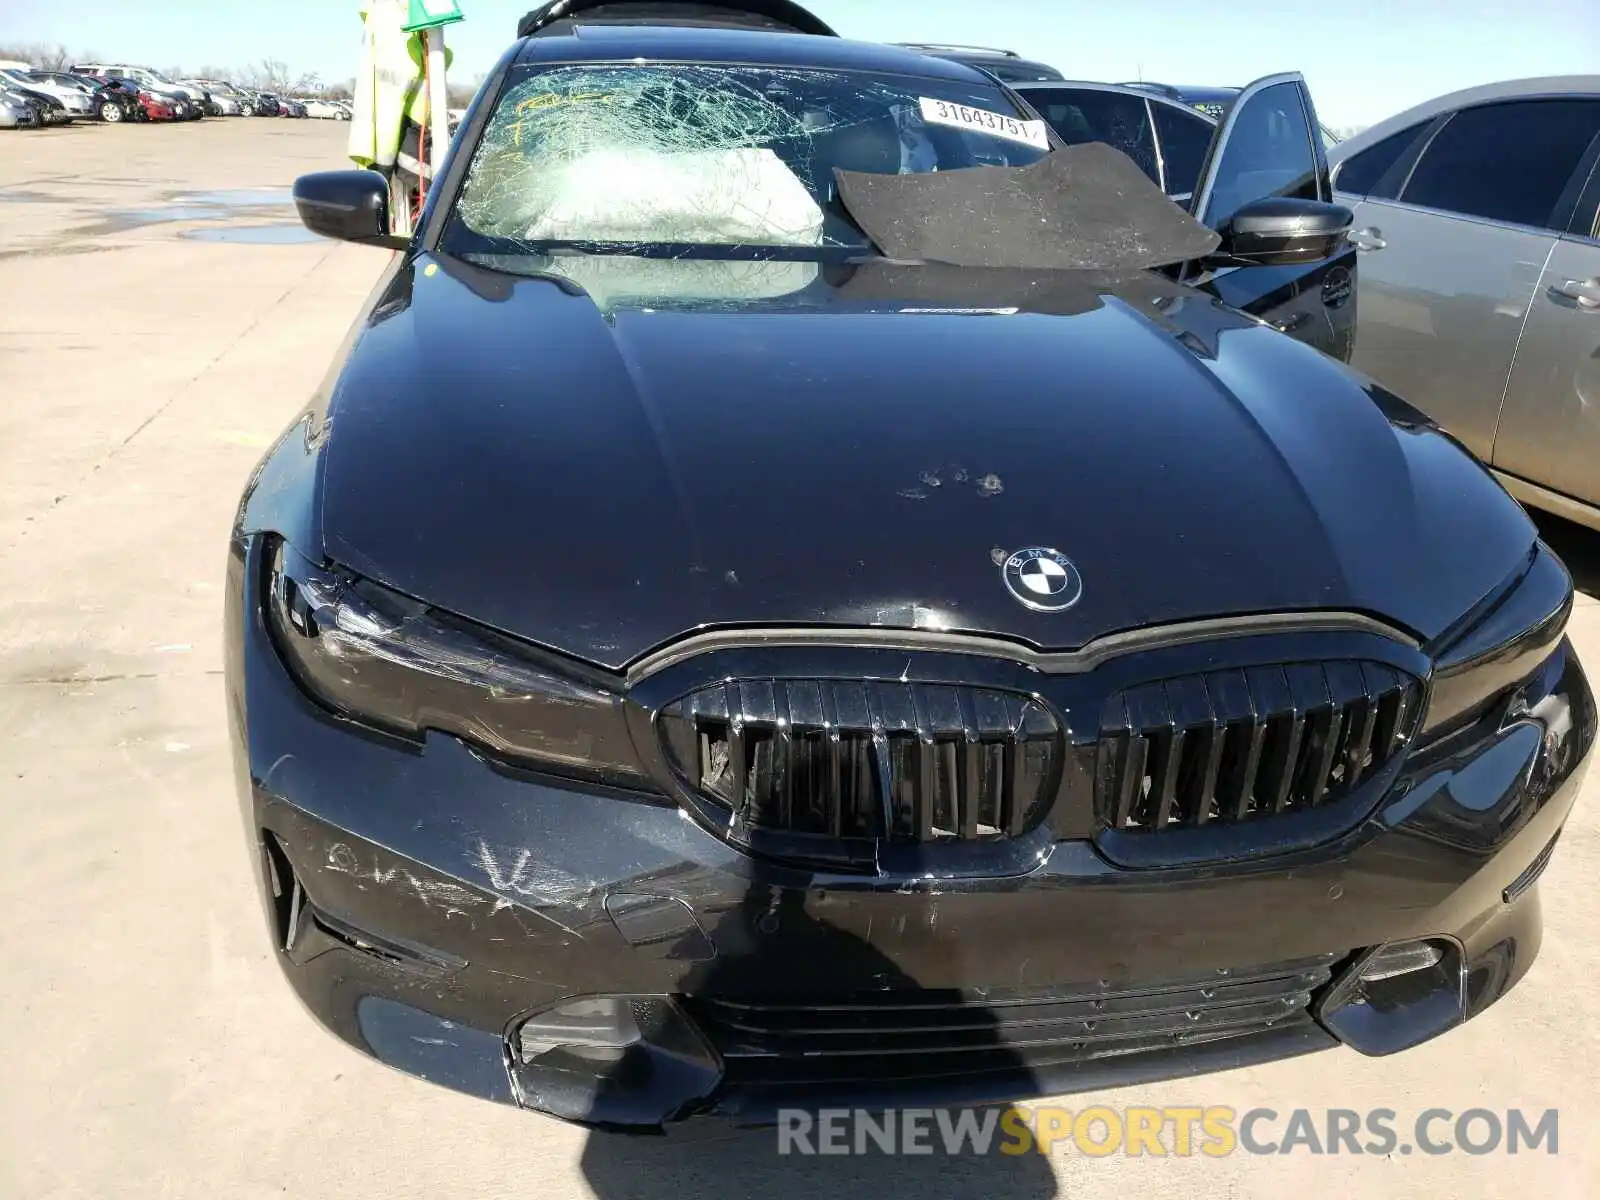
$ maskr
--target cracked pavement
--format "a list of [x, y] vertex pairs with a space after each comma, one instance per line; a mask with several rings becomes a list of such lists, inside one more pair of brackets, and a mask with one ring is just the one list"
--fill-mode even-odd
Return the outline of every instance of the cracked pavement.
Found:
[[[1174, 1195], [1589, 1196], [1600, 1194], [1600, 1151], [1588, 1133], [1600, 1120], [1599, 940], [1587, 918], [1600, 903], [1600, 771], [1593, 774], [1543, 885], [1547, 932], [1541, 960], [1514, 994], [1469, 1027], [1394, 1060], [1369, 1060], [1345, 1051], [1205, 1078], [1077, 1096], [1066, 1103], [1296, 1107], [1562, 1109], [1560, 1156], [1409, 1158], [1052, 1159], [1046, 1172], [1007, 1160], [779, 1160], [768, 1134], [627, 1143], [489, 1105], [391, 1073], [344, 1048], [305, 1017], [271, 960], [234, 797], [221, 679], [221, 599], [226, 537], [239, 492], [257, 458], [312, 390], [386, 259], [382, 252], [324, 242], [257, 244], [191, 240], [192, 231], [284, 226], [292, 213], [260, 189], [284, 189], [299, 172], [342, 165], [343, 126], [321, 122], [209, 121], [199, 125], [0, 132], [0, 728], [0, 1061], [0, 1196], [393, 1196], [692, 1197], [705, 1192], [808, 1196], [822, 1189], [892, 1198]], [[1551, 520], [1542, 524], [1588, 591], [1572, 626], [1581, 652], [1600, 675], [1600, 536]]]

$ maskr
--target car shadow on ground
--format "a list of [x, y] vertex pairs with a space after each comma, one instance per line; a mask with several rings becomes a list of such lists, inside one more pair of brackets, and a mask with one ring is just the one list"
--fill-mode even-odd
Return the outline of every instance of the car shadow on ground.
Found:
[[[783, 1152], [778, 1128], [742, 1128], [719, 1116], [698, 1117], [656, 1136], [592, 1130], [580, 1159], [583, 1175], [598, 1200], [689, 1200], [713, 1196], [813, 1197], [840, 1196], [879, 1200], [1046, 1200], [1059, 1194], [1049, 1158], [999, 1131], [1004, 1105], [981, 1109], [984, 1118], [992, 1112], [995, 1132], [985, 1152], [973, 1153], [970, 1144], [951, 1153], [940, 1134], [937, 1114], [929, 1114], [923, 1151], [887, 1153], [862, 1135], [860, 1153], [854, 1152], [857, 1135], [848, 1123], [838, 1132], [848, 1153], [807, 1153]], [[753, 886], [740, 904], [716, 922], [712, 941], [734, 952], [721, 954], [686, 980], [686, 994], [793, 1004], [803, 1000], [794, 990], [796, 979], [872, 981], [873, 988], [889, 991], [916, 987], [916, 982], [874, 944], [809, 914], [801, 891]], [[986, 1008], [973, 1006], [962, 1013], [962, 1062], [1004, 1074], [1026, 1070]], [[885, 1103], [851, 1097], [878, 1123], [885, 1119]], [[917, 1063], [919, 1055], [878, 1056], [875, 1042], [874, 1064]], [[885, 1067], [844, 1066], [859, 1077]], [[810, 999], [813, 1005], [837, 994], [823, 991]], [[958, 1110], [948, 1110], [946, 1124], [955, 1128]], [[864, 993], [851, 992], [848, 998], [860, 1004]], [[822, 1138], [814, 1137], [809, 1148], [820, 1149]]]
[[1539, 529], [1541, 537], [1564, 561], [1572, 575], [1577, 589], [1593, 598], [1600, 598], [1600, 531], [1596, 531], [1550, 514], [1529, 510]]
[[937, 1145], [932, 1155], [886, 1155], [878, 1152], [840, 1157], [806, 1157], [778, 1154], [776, 1133], [769, 1130], [681, 1137], [645, 1138], [599, 1132], [591, 1134], [581, 1159], [584, 1178], [599, 1200], [698, 1200], [702, 1197], [764, 1197], [776, 1200], [833, 1196], [862, 1200], [1042, 1200], [1059, 1195], [1050, 1160], [1033, 1151], [1014, 1156], [998, 1154], [947, 1156]]

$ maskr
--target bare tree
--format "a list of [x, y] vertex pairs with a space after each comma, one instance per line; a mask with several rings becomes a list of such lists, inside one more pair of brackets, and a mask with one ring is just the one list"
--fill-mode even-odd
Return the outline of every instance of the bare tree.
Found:
[[58, 71], [63, 69], [74, 61], [74, 57], [64, 45], [46, 43], [0, 44], [0, 59], [25, 61], [43, 70]]
[[238, 74], [238, 79], [247, 86], [278, 93], [288, 88], [288, 65], [279, 60], [265, 59], [257, 63], [242, 69]]

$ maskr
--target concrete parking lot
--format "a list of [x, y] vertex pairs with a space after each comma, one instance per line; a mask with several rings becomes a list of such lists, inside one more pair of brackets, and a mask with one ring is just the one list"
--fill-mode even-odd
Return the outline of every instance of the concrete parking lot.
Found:
[[[264, 933], [233, 793], [221, 682], [220, 611], [225, 539], [238, 493], [256, 459], [314, 386], [387, 256], [382, 252], [305, 239], [293, 224], [286, 189], [297, 172], [342, 164], [343, 125], [214, 119], [197, 126], [95, 127], [0, 135], [0, 847], [0, 1196], [586, 1196], [684, 1199], [704, 1195], [931, 1197], [1210, 1195], [1592, 1197], [1600, 1194], [1600, 933], [1600, 771], [1594, 772], [1542, 887], [1548, 931], [1540, 960], [1521, 987], [1479, 1021], [1399, 1058], [1372, 1061], [1344, 1051], [1229, 1074], [1073, 1098], [1069, 1104], [1395, 1109], [1401, 1129], [1423, 1109], [1559, 1110], [1559, 1153], [1189, 1158], [779, 1159], [772, 1135], [702, 1132], [689, 1140], [601, 1136], [446, 1092], [369, 1063], [311, 1024], [279, 977]], [[1586, 589], [1572, 632], [1593, 673], [1600, 672], [1600, 534], [1542, 522]]]

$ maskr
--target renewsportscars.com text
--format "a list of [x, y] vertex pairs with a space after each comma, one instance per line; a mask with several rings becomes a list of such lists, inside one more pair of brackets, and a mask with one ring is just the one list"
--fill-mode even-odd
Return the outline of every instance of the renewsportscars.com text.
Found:
[[1091, 1107], [1015, 1106], [1006, 1108], [780, 1111], [777, 1129], [778, 1153], [788, 1155], [942, 1154], [949, 1155], [1079, 1154], [1084, 1156], [1223, 1157], [1240, 1153], [1255, 1155], [1479, 1155], [1559, 1152], [1559, 1110], [1427, 1109], [1405, 1118], [1392, 1109], [1252, 1109], [1241, 1112], [1231, 1107]]

